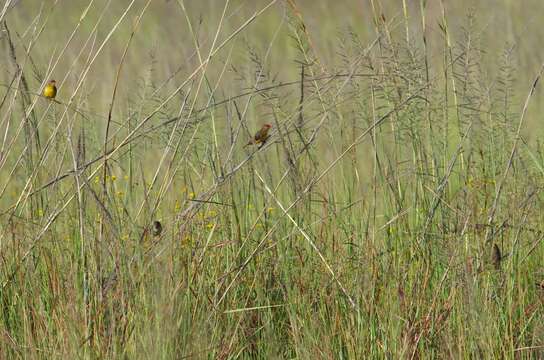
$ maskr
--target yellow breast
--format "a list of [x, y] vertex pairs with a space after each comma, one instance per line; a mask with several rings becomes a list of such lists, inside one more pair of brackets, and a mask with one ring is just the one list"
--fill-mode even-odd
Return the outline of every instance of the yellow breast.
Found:
[[55, 98], [57, 91], [56, 86], [51, 84], [47, 84], [49, 85], [46, 85], [43, 91], [43, 96], [47, 98]]

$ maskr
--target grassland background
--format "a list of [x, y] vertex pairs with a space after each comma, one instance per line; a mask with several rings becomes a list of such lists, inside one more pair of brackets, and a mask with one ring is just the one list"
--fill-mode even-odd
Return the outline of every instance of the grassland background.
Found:
[[[541, 1], [227, 1], [31, 1], [8, 1], [0, 35], [0, 347], [0, 358], [329, 358], [542, 358], [544, 354], [544, 255], [541, 188], [544, 170], [541, 148], [543, 92], [539, 82], [530, 93], [544, 61], [540, 20], [544, 5]], [[243, 146], [264, 121], [273, 124], [272, 138], [260, 149]], [[51, 77], [60, 85], [56, 103], [36, 96]], [[156, 218], [165, 226], [161, 236], [152, 236], [150, 226]]]

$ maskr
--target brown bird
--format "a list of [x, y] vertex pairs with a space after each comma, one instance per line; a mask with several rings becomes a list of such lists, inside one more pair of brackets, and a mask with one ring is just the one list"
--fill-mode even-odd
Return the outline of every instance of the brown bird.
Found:
[[153, 236], [160, 236], [162, 232], [163, 228], [161, 222], [157, 220], [156, 219], [153, 223], [152, 232]]
[[268, 133], [272, 125], [268, 124], [264, 124], [260, 130], [255, 133], [254, 138], [249, 141], [244, 147], [255, 144], [255, 145], [262, 144], [259, 146], [263, 146], [270, 136]]
[[497, 270], [500, 269], [500, 263], [502, 259], [501, 253], [500, 249], [497, 244], [494, 244], [492, 252], [492, 262], [494, 266]]

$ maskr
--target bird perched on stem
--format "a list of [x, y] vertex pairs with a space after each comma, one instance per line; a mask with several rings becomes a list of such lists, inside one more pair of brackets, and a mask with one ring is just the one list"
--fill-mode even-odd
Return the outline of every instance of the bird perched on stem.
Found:
[[48, 99], [53, 99], [55, 98], [57, 93], [56, 82], [55, 80], [50, 80], [44, 88], [43, 91], [43, 96]]
[[260, 143], [260, 147], [263, 146], [270, 136], [268, 133], [272, 125], [268, 124], [264, 124], [260, 130], [256, 132], [256, 133], [252, 139], [243, 147], [245, 147], [249, 145], [259, 145]]
[[498, 270], [500, 269], [500, 263], [502, 259], [502, 257], [500, 249], [497, 244], [495, 244], [493, 245], [492, 254], [492, 262], [495, 268]]
[[156, 220], [153, 222], [152, 231], [153, 236], [160, 236], [162, 232], [162, 224], [157, 220]]

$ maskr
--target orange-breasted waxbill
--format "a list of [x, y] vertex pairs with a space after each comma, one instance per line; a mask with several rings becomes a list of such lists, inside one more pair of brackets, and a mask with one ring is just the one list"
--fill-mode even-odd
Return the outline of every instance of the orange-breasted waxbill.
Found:
[[55, 80], [50, 80], [44, 88], [43, 93], [44, 98], [53, 99], [55, 98], [57, 93], [56, 82]]
[[268, 133], [272, 125], [268, 124], [264, 124], [260, 130], [256, 132], [254, 136], [245, 146], [256, 144], [255, 145], [261, 144], [261, 147], [267, 141], [270, 136]]

